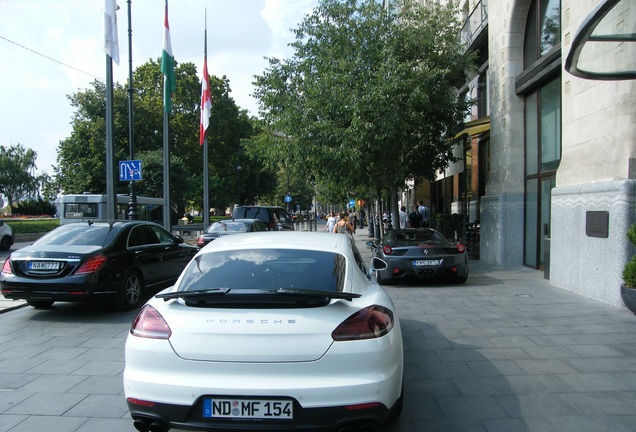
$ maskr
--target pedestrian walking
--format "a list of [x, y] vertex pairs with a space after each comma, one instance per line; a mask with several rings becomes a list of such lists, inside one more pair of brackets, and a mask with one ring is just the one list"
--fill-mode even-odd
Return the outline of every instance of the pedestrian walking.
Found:
[[420, 212], [418, 210], [418, 206], [417, 204], [413, 206], [413, 210], [408, 216], [408, 224], [409, 228], [420, 228], [422, 224], [422, 216]]
[[340, 219], [337, 221], [333, 231], [334, 233], [345, 234], [355, 232], [351, 224], [348, 219], [348, 213], [343, 211], [340, 215]]
[[399, 213], [399, 223], [400, 229], [405, 229], [407, 226], [407, 222], [408, 216], [406, 212], [406, 208], [405, 206], [401, 206]]
[[422, 221], [421, 226], [424, 227], [428, 227], [430, 226], [429, 221], [429, 217], [430, 213], [428, 207], [424, 205], [424, 203], [421, 199], [418, 204], [418, 211], [422, 216]]
[[325, 231], [329, 233], [333, 233], [334, 232], [334, 228], [336, 224], [336, 219], [335, 212], [330, 212], [330, 213], [325, 226]]

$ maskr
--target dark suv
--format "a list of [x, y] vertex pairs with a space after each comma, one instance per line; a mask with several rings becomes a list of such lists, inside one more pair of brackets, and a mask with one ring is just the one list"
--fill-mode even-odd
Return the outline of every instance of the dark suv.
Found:
[[233, 209], [232, 218], [237, 219], [259, 219], [265, 223], [270, 231], [294, 230], [294, 228], [292, 220], [285, 208], [277, 206], [240, 206]]

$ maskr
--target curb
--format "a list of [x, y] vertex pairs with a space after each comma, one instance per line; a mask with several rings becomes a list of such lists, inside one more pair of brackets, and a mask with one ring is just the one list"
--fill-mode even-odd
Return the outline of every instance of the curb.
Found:
[[38, 239], [47, 233], [45, 232], [41, 233], [30, 233], [14, 234], [14, 242], [29, 242], [34, 241]]
[[27, 303], [24, 301], [20, 301], [23, 303], [14, 306], [6, 307], [0, 307], [0, 314], [14, 310], [22, 308], [27, 306]]

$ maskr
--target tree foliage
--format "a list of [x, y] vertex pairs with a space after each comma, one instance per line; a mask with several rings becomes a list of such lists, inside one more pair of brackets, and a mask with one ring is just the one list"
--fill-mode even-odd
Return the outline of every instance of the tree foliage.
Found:
[[20, 144], [12, 145], [7, 147], [0, 145], [0, 193], [5, 196], [10, 209], [16, 201], [28, 195], [34, 196], [38, 187], [37, 178], [31, 173], [37, 168], [36, 163], [37, 154], [34, 150], [26, 148]]
[[[55, 180], [58, 191], [66, 194], [87, 192], [102, 193], [106, 192], [105, 83], [94, 80], [92, 87], [69, 96], [70, 103], [76, 110], [72, 120], [72, 135], [59, 143]], [[200, 100], [201, 86], [194, 63], [177, 63], [175, 69], [177, 87], [173, 97], [168, 129], [168, 143], [170, 154], [170, 174], [171, 202], [181, 212], [186, 203], [194, 203], [201, 209], [203, 202], [203, 154], [199, 144]], [[243, 176], [250, 176], [261, 169], [257, 161], [241, 161], [245, 156], [241, 149], [241, 140], [252, 135], [252, 122], [245, 110], [241, 110], [230, 96], [231, 90], [227, 78], [209, 77], [213, 105], [208, 134], [208, 147], [210, 202], [219, 207], [226, 207], [234, 203], [236, 194], [235, 169], [237, 165], [258, 165], [257, 169], [244, 171]], [[133, 158], [142, 161], [144, 179], [135, 186], [137, 195], [163, 197], [163, 79], [160, 69], [160, 60], [150, 60], [135, 70], [133, 76]], [[113, 175], [118, 193], [128, 193], [129, 182], [119, 182], [118, 161], [130, 160], [129, 119], [129, 88], [116, 83], [113, 90], [115, 171]], [[250, 184], [252, 177], [244, 177], [244, 184]]]
[[378, 191], [401, 187], [408, 178], [433, 178], [436, 171], [446, 166], [452, 158], [448, 140], [449, 133], [465, 116], [468, 104], [459, 97], [456, 90], [465, 80], [465, 71], [471, 68], [473, 57], [458, 40], [460, 25], [451, 6], [411, 4], [389, 13], [374, 0], [321, 0], [320, 5], [295, 29], [294, 56], [285, 60], [270, 58], [268, 68], [255, 81], [264, 126], [261, 135], [248, 143], [249, 151], [267, 159], [271, 165], [302, 166], [309, 181], [316, 181], [321, 192], [332, 197], [346, 197], [363, 186]]

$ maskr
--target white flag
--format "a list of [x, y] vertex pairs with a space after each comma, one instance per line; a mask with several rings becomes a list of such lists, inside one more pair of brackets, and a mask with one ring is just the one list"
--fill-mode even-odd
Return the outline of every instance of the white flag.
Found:
[[116, 0], [105, 0], [104, 13], [104, 50], [118, 66], [119, 63], [119, 56], [118, 37], [116, 11], [118, 7], [117, 8]]

